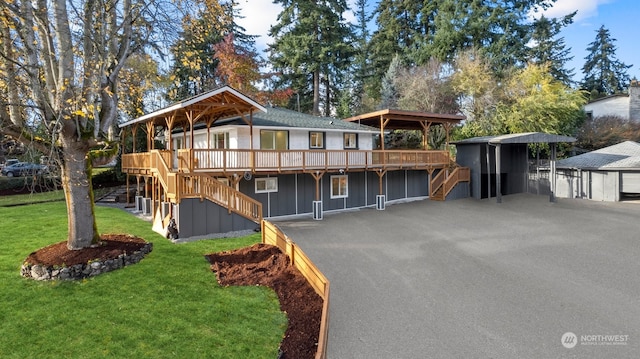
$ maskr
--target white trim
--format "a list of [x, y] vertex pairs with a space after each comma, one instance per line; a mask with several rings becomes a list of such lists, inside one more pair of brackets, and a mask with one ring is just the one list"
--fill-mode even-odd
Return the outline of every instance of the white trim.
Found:
[[[276, 177], [262, 177], [260, 178], [256, 178], [254, 182], [254, 187], [255, 193], [265, 193], [278, 192], [278, 178]], [[264, 189], [258, 189], [258, 182], [264, 182]], [[271, 182], [272, 186], [269, 185], [269, 182]]]
[[[333, 199], [337, 199], [348, 198], [348, 188], [349, 186], [348, 175], [333, 175], [331, 176], [330, 177], [330, 198]], [[344, 194], [342, 194], [334, 195], [334, 179], [340, 179], [344, 177], [345, 181]]]
[[267, 109], [253, 100], [234, 89], [228, 86], [224, 86], [222, 87], [191, 98], [181, 102], [176, 103], [170, 106], [137, 118], [119, 125], [120, 128], [139, 122], [141, 122], [154, 117], [181, 109], [206, 99], [224, 92], [228, 92], [236, 96], [261, 111], [266, 113]]
[[[325, 147], [325, 143], [326, 139], [325, 138], [325, 133], [321, 131], [309, 131], [309, 149], [324, 149]], [[313, 142], [314, 134], [316, 135], [315, 138], [317, 143], [319, 139], [320, 145], [314, 145]]]

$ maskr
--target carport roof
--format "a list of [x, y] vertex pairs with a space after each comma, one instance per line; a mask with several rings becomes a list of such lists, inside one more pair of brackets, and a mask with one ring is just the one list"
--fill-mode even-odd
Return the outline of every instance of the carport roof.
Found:
[[626, 141], [621, 143], [580, 155], [557, 161], [556, 168], [600, 169], [607, 170], [617, 170], [640, 169], [640, 144], [632, 141]]
[[536, 132], [531, 132], [527, 133], [522, 133], [510, 134], [495, 136], [488, 136], [476, 137], [458, 141], [452, 142], [452, 144], [518, 144], [541, 143], [558, 143], [575, 142], [576, 140], [574, 137]]
[[357, 123], [374, 127], [389, 129], [424, 130], [424, 123], [441, 124], [445, 124], [456, 125], [466, 118], [465, 116], [459, 115], [430, 113], [426, 112], [392, 109], [385, 109], [368, 113], [344, 119], [344, 121]]

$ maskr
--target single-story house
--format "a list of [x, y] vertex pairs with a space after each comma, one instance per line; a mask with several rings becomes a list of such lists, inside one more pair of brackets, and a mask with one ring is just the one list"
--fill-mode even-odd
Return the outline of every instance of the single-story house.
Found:
[[[154, 217], [154, 230], [163, 233], [170, 222], [175, 224], [181, 238], [255, 228], [263, 217], [311, 215], [320, 221], [324, 212], [371, 207], [384, 210], [385, 204], [391, 201], [425, 198], [445, 200], [468, 195], [468, 171], [452, 163], [449, 152], [425, 149], [411, 150], [385, 150], [383, 142], [379, 141], [386, 131], [401, 126], [424, 130], [425, 135], [431, 126], [441, 125], [448, 130], [465, 117], [388, 109], [346, 120], [313, 116], [275, 107], [265, 107], [232, 88], [226, 86], [180, 102], [120, 125], [124, 133], [135, 135], [140, 127], [147, 133], [147, 148], [140, 152], [135, 143], [133, 153], [122, 154], [122, 170], [128, 177], [135, 177], [137, 188], [141, 188], [136, 199], [136, 206]], [[157, 140], [165, 144], [163, 149], [152, 148]]]
[[583, 107], [588, 119], [591, 119], [604, 116], [614, 116], [630, 120], [640, 121], [640, 83], [635, 79], [631, 81], [627, 94], [616, 94], [600, 98], [592, 101]]

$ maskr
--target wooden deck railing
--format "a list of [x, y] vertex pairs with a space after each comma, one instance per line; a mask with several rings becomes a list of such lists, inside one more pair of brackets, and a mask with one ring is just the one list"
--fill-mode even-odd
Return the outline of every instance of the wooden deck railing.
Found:
[[[223, 172], [298, 171], [364, 169], [369, 170], [392, 168], [404, 169], [448, 166], [450, 160], [448, 151], [401, 150], [288, 150], [284, 151], [268, 150], [214, 149], [178, 149], [177, 168], [180, 172], [202, 171]], [[138, 172], [146, 169], [150, 170], [152, 165], [149, 153], [138, 153], [134, 154], [123, 154], [122, 159], [122, 169], [126, 172]], [[161, 151], [162, 157], [168, 156], [169, 161], [164, 161], [171, 167], [171, 155]]]
[[176, 190], [176, 186], [175, 175], [170, 172], [167, 158], [171, 161], [171, 153], [168, 151], [159, 151], [155, 150], [150, 152], [151, 168], [153, 172], [154, 170], [159, 181], [163, 187], [168, 198], [175, 198]]
[[447, 175], [448, 169], [442, 169], [437, 173], [435, 177], [432, 178], [430, 185], [430, 196], [433, 197], [441, 186], [442, 186], [447, 177]]
[[177, 199], [178, 203], [182, 198], [197, 198], [206, 199], [228, 209], [229, 213], [236, 213], [260, 225], [262, 218], [262, 204], [260, 202], [209, 176], [204, 174], [188, 174], [176, 173], [177, 183]]
[[325, 359], [326, 357], [329, 323], [329, 308], [330, 284], [328, 280], [303, 251], [276, 226], [269, 221], [263, 220], [261, 226], [262, 238], [262, 242], [276, 246], [284, 253], [289, 256], [291, 265], [298, 269], [315, 291], [323, 300], [323, 310], [322, 308], [320, 331], [318, 341], [318, 348], [314, 359]]
[[466, 167], [456, 167], [450, 174], [446, 179], [442, 185], [444, 193], [444, 199], [458, 183], [463, 182], [470, 182], [470, 169]]

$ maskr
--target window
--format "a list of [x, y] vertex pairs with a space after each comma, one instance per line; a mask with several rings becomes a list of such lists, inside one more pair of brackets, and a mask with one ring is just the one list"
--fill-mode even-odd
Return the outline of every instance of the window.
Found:
[[229, 133], [227, 132], [221, 132], [217, 133], [211, 133], [210, 136], [210, 149], [225, 149], [229, 148]]
[[260, 148], [264, 150], [284, 150], [288, 149], [288, 131], [261, 130], [260, 135]]
[[357, 134], [353, 133], [344, 133], [344, 149], [355, 149], [358, 147], [357, 140]]
[[348, 179], [347, 175], [339, 175], [335, 176], [331, 176], [331, 199], [338, 198], [344, 198], [348, 197]]
[[314, 149], [320, 149], [324, 148], [324, 133], [322, 132], [310, 132], [310, 139], [309, 148]]
[[256, 178], [255, 181], [255, 193], [260, 193], [277, 192], [278, 190], [278, 184], [277, 177], [269, 177], [267, 178]]

